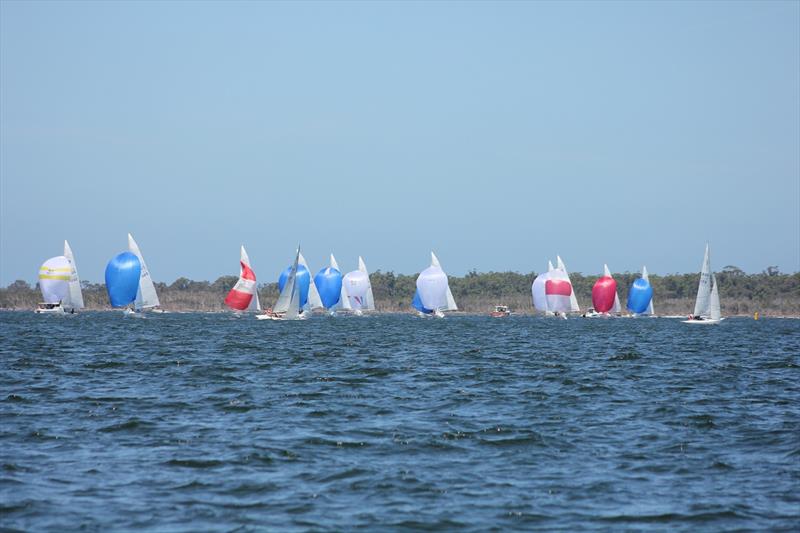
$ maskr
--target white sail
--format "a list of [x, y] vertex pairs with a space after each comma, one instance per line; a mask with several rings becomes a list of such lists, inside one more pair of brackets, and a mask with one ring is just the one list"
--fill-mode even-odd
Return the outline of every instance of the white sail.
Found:
[[[646, 315], [655, 316], [654, 310], [653, 299], [652, 296], [647, 310], [641, 314]], [[641, 275], [642, 279], [643, 279], [649, 283], [649, 280], [647, 271], [646, 266], [643, 266]]]
[[136, 309], [144, 309], [159, 306], [160, 304], [155, 288], [148, 269], [144, 260], [141, 252], [137, 244], [130, 233], [128, 235], [128, 247], [130, 252], [137, 256], [140, 262], [141, 269], [139, 285], [134, 305]]
[[[579, 312], [580, 310], [574, 290], [573, 290], [570, 296], [570, 307], [569, 311], [574, 312]], [[564, 263], [561, 258], [557, 254], [557, 269], [563, 271], [566, 280], [570, 282], [570, 285], [572, 285], [570, 280], [569, 275]]]
[[[533, 282], [531, 287], [532, 295], [532, 302], [535, 309], [547, 313], [549, 310], [547, 306], [547, 301], [545, 289], [547, 279], [549, 279], [550, 271], [544, 272], [537, 275]], [[548, 265], [552, 267], [552, 264]]]
[[446, 309], [448, 305], [447, 296], [447, 287], [448, 283], [447, 276], [439, 266], [431, 265], [420, 273], [416, 281], [417, 292], [419, 293], [420, 300], [425, 308], [436, 311]]
[[307, 307], [312, 310], [314, 309], [323, 308], [322, 302], [315, 284], [313, 274], [301, 252], [299, 255], [299, 260], [298, 264], [303, 266], [308, 270], [309, 276], [309, 289], [307, 299]]
[[709, 309], [709, 315], [712, 320], [721, 320], [721, 312], [718, 288], [715, 275], [712, 274], [712, 289], [710, 294]]
[[84, 309], [84, 302], [79, 277], [75, 260], [71, 248], [66, 240], [64, 242], [64, 255], [69, 262], [71, 267], [69, 286], [68, 293], [64, 306], [67, 308], [76, 309]]
[[546, 307], [548, 312], [555, 312], [566, 313], [572, 311], [571, 297], [574, 293], [571, 283], [565, 271], [561, 268], [557, 268], [547, 274], [547, 279], [545, 287], [546, 297]]
[[370, 280], [369, 279], [369, 273], [365, 264], [361, 256], [359, 256], [358, 263], [358, 270], [366, 274], [367, 278], [368, 288], [365, 295], [365, 299], [364, 304], [362, 307], [363, 310], [371, 311], [375, 310], [375, 306], [373, 293]]
[[[290, 298], [287, 310], [285, 311], [284, 319], [295, 319], [299, 317], [300, 311], [300, 293], [298, 285], [295, 281], [292, 284], [292, 290], [290, 294]], [[296, 278], [296, 267], [293, 271]]]
[[[339, 301], [334, 305], [333, 309], [338, 309], [351, 310], [352, 308], [350, 301], [349, 295], [347, 290], [347, 286], [343, 281], [341, 289]], [[336, 269], [341, 275], [341, 271], [335, 258], [332, 253], [330, 256], [330, 267]]]
[[56, 256], [45, 261], [40, 268], [38, 278], [38, 282], [44, 302], [54, 304], [62, 303], [67, 299], [69, 292], [69, 282], [71, 278], [71, 266], [68, 260], [65, 256]]
[[[246, 311], [260, 312], [261, 309], [258, 292], [257, 283], [253, 282], [254, 299], [252, 298], [248, 307]], [[244, 246], [242, 244], [240, 252], [240, 261], [246, 265], [252, 270], [252, 267], [247, 253]]]
[[[446, 306], [439, 309], [449, 311], [454, 311], [458, 310], [458, 309], [449, 286], [449, 280], [446, 289]], [[441, 265], [438, 259], [432, 250], [431, 255], [431, 267], [437, 267], [441, 269]]]
[[[293, 298], [297, 298], [297, 306], [299, 310], [299, 291], [296, 290], [296, 278], [299, 256], [299, 248], [298, 250], [295, 259], [290, 270], [290, 273], [284, 286], [273, 309], [273, 313], [288, 313], [290, 307]], [[295, 310], [295, 314], [299, 311]]]
[[553, 267], [552, 261], [548, 260], [548, 272], [550, 272], [554, 270], [554, 265]]
[[693, 316], [698, 316], [709, 317], [710, 298], [712, 289], [712, 278], [710, 264], [710, 255], [709, 246], [707, 243], [704, 258], [702, 266]]

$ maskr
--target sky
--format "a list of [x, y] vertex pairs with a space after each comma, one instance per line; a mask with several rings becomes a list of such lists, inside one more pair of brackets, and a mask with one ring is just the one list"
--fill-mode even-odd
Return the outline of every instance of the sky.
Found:
[[431, 249], [452, 276], [476, 271], [540, 271], [559, 253], [570, 271], [601, 274], [605, 262], [613, 272], [647, 270], [658, 274], [699, 271], [706, 241], [711, 244], [713, 269], [733, 265], [753, 273], [775, 264], [784, 272], [800, 271], [800, 2], [84, 2], [0, 1], [0, 285], [19, 279], [33, 282], [44, 259], [61, 254], [64, 238], [70, 241], [82, 280], [101, 281], [107, 260], [126, 248], [128, 231], [135, 236], [155, 280], [169, 283], [182, 276], [198, 280], [238, 274], [239, 245], [245, 244], [259, 281], [273, 281], [291, 261], [298, 242], [314, 272], [334, 253], [344, 272], [355, 268], [360, 254], [370, 269], [412, 274], [428, 266]]

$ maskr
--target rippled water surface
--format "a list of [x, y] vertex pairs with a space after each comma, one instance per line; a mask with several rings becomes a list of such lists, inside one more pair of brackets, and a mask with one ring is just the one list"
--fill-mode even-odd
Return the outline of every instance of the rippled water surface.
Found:
[[0, 526], [20, 530], [148, 530], [169, 531], [408, 529], [594, 529], [715, 530], [732, 528], [786, 530], [800, 528], [800, 321], [730, 319], [717, 327], [685, 325], [670, 319], [611, 320], [456, 317], [432, 321], [397, 315], [363, 318], [316, 317], [304, 322], [268, 322], [219, 314], [172, 314], [125, 320], [120, 313], [90, 313], [60, 318], [0, 312]]

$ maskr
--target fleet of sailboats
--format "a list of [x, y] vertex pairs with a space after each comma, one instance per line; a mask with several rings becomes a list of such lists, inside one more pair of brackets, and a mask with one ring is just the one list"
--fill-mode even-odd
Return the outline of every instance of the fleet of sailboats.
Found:
[[[334, 255], [330, 253], [330, 264], [312, 277], [310, 269], [298, 246], [293, 263], [279, 277], [280, 294], [274, 306], [261, 313], [256, 277], [243, 244], [240, 249], [240, 277], [224, 299], [224, 304], [237, 313], [254, 312], [259, 319], [284, 320], [304, 319], [317, 309], [324, 309], [332, 315], [342, 312], [359, 315], [376, 309], [368, 270], [362, 257], [358, 256], [358, 268], [343, 275]], [[106, 289], [112, 307], [124, 308], [127, 315], [140, 315], [146, 310], [162, 313], [157, 292], [141, 250], [132, 235], [128, 233], [128, 250], [115, 255], [107, 264], [105, 273]], [[85, 308], [74, 255], [68, 242], [64, 240], [64, 255], [51, 258], [43, 263], [39, 272], [39, 286], [44, 301], [36, 309], [36, 313], [63, 314]], [[546, 271], [536, 276], [531, 286], [532, 306], [546, 316], [562, 317], [581, 312], [565, 263], [558, 255], [555, 268], [550, 260]], [[431, 264], [419, 274], [416, 280], [416, 290], [411, 305], [421, 316], [445, 317], [445, 312], [458, 310], [448, 279], [435, 253], [431, 252]], [[719, 324], [722, 320], [718, 285], [710, 264], [710, 246], [706, 244], [694, 310], [685, 324]], [[605, 264], [604, 271], [592, 287], [592, 306], [583, 316], [617, 316], [622, 312], [617, 283]], [[643, 265], [640, 277], [634, 280], [628, 291], [626, 309], [630, 316], [655, 316], [653, 292], [646, 269]]]

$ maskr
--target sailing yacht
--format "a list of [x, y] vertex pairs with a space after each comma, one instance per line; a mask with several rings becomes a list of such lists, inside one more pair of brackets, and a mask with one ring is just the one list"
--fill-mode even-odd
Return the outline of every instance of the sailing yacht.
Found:
[[632, 316], [647, 316], [654, 317], [653, 293], [653, 289], [649, 282], [647, 270], [644, 265], [642, 269], [641, 277], [634, 281], [628, 293], [627, 308], [632, 314]]
[[296, 256], [277, 301], [273, 308], [267, 309], [263, 314], [255, 315], [258, 320], [300, 320], [305, 319], [305, 314], [300, 311], [300, 287], [297, 278], [298, 267], [301, 255], [298, 246]]
[[444, 272], [437, 257], [431, 251], [431, 265], [420, 273], [416, 282], [417, 289], [412, 306], [425, 315], [432, 315], [442, 319], [445, 311], [454, 311], [458, 309], [450, 289], [447, 276]]
[[609, 313], [620, 313], [621, 307], [617, 290], [617, 283], [613, 278], [607, 265], [604, 265], [604, 274], [595, 283], [592, 289], [592, 301], [593, 307], [588, 309], [583, 316], [587, 318], [594, 317], [610, 317]]
[[702, 267], [694, 311], [684, 323], [693, 324], [718, 324], [725, 318], [721, 317], [721, 312], [718, 288], [715, 276], [711, 271], [709, 246], [707, 243]]
[[345, 275], [343, 279], [343, 296], [346, 290], [348, 296], [347, 303], [344, 308], [351, 309], [356, 316], [361, 316], [364, 312], [375, 311], [374, 298], [368, 271], [363, 258], [359, 255], [358, 262], [358, 269], [350, 272]]
[[248, 255], [242, 244], [240, 251], [240, 275], [238, 280], [234, 287], [230, 290], [223, 303], [234, 310], [237, 315], [246, 312], [260, 312], [261, 310], [256, 282], [256, 276], [251, 267]]
[[64, 244], [64, 255], [49, 259], [41, 266], [39, 274], [39, 284], [44, 302], [40, 303], [35, 310], [36, 313], [45, 314], [59, 314], [72, 313], [85, 307], [75, 260], [71, 248], [65, 239]]
[[156, 290], [149, 271], [137, 243], [129, 232], [128, 237], [128, 246], [129, 252], [133, 254], [138, 258], [140, 266], [140, 275], [136, 297], [133, 303], [133, 309], [127, 308], [124, 313], [128, 316], [142, 313], [146, 310], [157, 313], [165, 312], [159, 308], [160, 304]]

